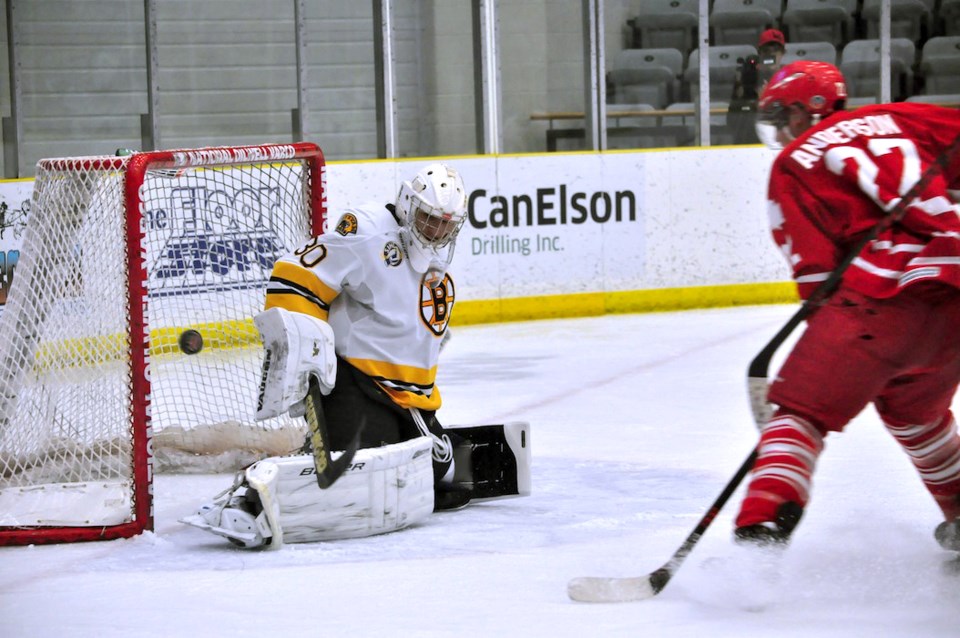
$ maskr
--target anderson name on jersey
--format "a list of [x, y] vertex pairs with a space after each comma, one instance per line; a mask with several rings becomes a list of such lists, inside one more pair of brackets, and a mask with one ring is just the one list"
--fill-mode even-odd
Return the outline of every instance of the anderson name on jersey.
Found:
[[[801, 296], [806, 299], [821, 281], [825, 280], [856, 241], [880, 222], [938, 156], [938, 150], [947, 146], [960, 134], [960, 116], [956, 110], [911, 102], [862, 107], [852, 112], [837, 112], [793, 141], [775, 160], [769, 184], [768, 211], [775, 241], [788, 259]], [[843, 276], [844, 284], [872, 298], [888, 298], [917, 281], [937, 281], [960, 288], [960, 206], [956, 204], [960, 179], [960, 158], [956, 158], [946, 170], [930, 181], [925, 190], [906, 207], [899, 221], [866, 246]]]
[[408, 262], [399, 233], [400, 228], [390, 208], [372, 205], [347, 210], [339, 219], [334, 231], [315, 237], [276, 263], [267, 290], [265, 308], [278, 307], [307, 314], [328, 322], [334, 330], [336, 354], [374, 379], [401, 407], [438, 410], [442, 398], [435, 382], [441, 339], [447, 328], [455, 299], [454, 284], [449, 272], [438, 278], [428, 271], [426, 275], [416, 272]]

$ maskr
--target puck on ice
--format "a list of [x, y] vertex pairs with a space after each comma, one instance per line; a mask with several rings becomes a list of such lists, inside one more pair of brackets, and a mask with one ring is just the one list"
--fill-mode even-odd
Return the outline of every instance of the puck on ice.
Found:
[[192, 355], [201, 351], [203, 347], [203, 339], [201, 335], [197, 330], [189, 329], [181, 333], [178, 342], [180, 348], [185, 354]]

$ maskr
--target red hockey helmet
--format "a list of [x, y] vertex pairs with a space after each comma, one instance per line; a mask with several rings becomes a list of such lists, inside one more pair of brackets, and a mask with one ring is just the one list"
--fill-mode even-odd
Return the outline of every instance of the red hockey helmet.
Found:
[[765, 112], [776, 108], [799, 104], [811, 114], [823, 117], [843, 108], [847, 97], [845, 82], [842, 74], [837, 67], [825, 62], [815, 61], [797, 61], [786, 65], [774, 74], [762, 92], [758, 105], [758, 111]]
[[844, 109], [847, 96], [845, 81], [842, 74], [837, 67], [826, 62], [814, 61], [797, 61], [786, 65], [777, 71], [771, 78], [764, 89], [758, 103], [758, 124], [771, 124], [778, 130], [786, 126], [789, 116], [789, 107], [797, 106], [809, 113], [814, 123], [836, 111]]

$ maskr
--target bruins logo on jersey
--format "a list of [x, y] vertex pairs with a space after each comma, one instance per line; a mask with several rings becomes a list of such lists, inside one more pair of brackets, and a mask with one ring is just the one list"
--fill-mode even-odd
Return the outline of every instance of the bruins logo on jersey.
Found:
[[444, 274], [441, 281], [427, 281], [427, 275], [421, 281], [421, 297], [420, 310], [421, 318], [427, 327], [436, 335], [442, 335], [446, 329], [455, 300], [455, 291], [452, 279], [448, 274]]
[[386, 243], [383, 249], [382, 256], [384, 261], [387, 266], [394, 267], [399, 266], [403, 260], [403, 253], [401, 247], [395, 242], [391, 241]]
[[343, 236], [352, 235], [356, 235], [358, 228], [358, 221], [355, 215], [351, 213], [345, 213], [339, 220], [335, 230], [339, 234]]

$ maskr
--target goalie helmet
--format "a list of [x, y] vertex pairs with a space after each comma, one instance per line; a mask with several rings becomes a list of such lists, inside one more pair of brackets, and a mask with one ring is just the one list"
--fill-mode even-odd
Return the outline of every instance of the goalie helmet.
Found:
[[423, 167], [412, 180], [402, 183], [395, 206], [401, 227], [400, 234], [412, 266], [418, 273], [433, 270], [442, 275], [452, 260], [456, 238], [466, 218], [466, 194], [462, 179], [456, 170], [442, 163], [435, 163]]
[[758, 103], [757, 129], [760, 139], [775, 147], [776, 143], [770, 144], [778, 131], [790, 141], [802, 132], [797, 126], [790, 126], [791, 109], [800, 108], [810, 116], [805, 129], [836, 111], [844, 109], [847, 95], [844, 77], [837, 67], [828, 63], [817, 61], [797, 61], [784, 66], [774, 74], [764, 89]]

